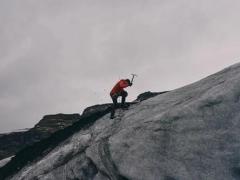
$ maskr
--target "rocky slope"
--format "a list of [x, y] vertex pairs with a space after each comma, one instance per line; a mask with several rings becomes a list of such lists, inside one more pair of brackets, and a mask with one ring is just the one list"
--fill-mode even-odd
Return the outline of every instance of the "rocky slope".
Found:
[[[0, 160], [1, 160], [14, 155], [20, 150], [41, 140], [48, 137], [52, 134], [57, 131], [65, 128], [71, 125], [79, 120], [80, 116], [79, 114], [56, 114], [54, 115], [47, 115], [42, 118], [33, 128], [4, 134], [0, 134]], [[87, 115], [95, 113], [104, 111], [113, 105], [108, 103], [109, 104], [101, 104], [92, 106], [87, 108], [83, 111], [82, 115]], [[140, 94], [135, 101], [141, 101], [156, 96], [156, 95], [164, 93], [164, 92], [159, 93], [155, 92], [154, 93], [149, 91], [144, 93]]]
[[80, 116], [79, 114], [57, 114], [55, 115], [48, 115], [44, 116], [42, 120], [37, 124], [35, 125], [33, 129], [30, 130], [40, 132], [42, 133], [47, 135], [46, 136], [55, 132], [61, 129], [63, 129], [71, 125], [75, 122], [79, 120]]
[[12, 156], [21, 149], [34, 143], [46, 138], [55, 132], [61, 129], [63, 129], [71, 125], [79, 119], [80, 115], [78, 114], [58, 114], [54, 115], [50, 115], [44, 116], [42, 120], [41, 120], [32, 128], [26, 131], [15, 132], [4, 134], [0, 134], [0, 160], [6, 158], [10, 156]]
[[[38, 143], [16, 155], [7, 165], [0, 169], [0, 177], [6, 177], [7, 172], [15, 172], [14, 176], [8, 176], [8, 179], [17, 180], [26, 180], [41, 179], [39, 180], [65, 179], [122, 180], [154, 180], [158, 179], [163, 180], [231, 180], [240, 179], [240, 142], [239, 138], [240, 130], [240, 64], [237, 64], [195, 83], [167, 93], [159, 95], [131, 106], [127, 111], [117, 110], [117, 117], [113, 120], [109, 119], [109, 108], [103, 112], [86, 117], [84, 117], [72, 126], [61, 131], [58, 135], [52, 136], [46, 141]], [[28, 153], [26, 153], [31, 151], [36, 154], [30, 157]], [[37, 153], [36, 152], [40, 147], [41, 151]], [[18, 167], [13, 166], [18, 163]]]

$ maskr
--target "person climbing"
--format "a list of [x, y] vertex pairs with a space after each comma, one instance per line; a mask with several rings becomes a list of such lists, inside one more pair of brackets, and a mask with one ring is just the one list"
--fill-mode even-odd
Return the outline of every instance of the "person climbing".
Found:
[[129, 107], [125, 104], [126, 98], [128, 95], [128, 93], [123, 89], [130, 86], [132, 86], [132, 82], [128, 79], [123, 79], [119, 81], [113, 88], [110, 93], [110, 95], [112, 99], [113, 103], [111, 111], [111, 115], [110, 118], [113, 119], [115, 114], [115, 110], [117, 107], [117, 101], [118, 97], [122, 96], [121, 108], [125, 109], [125, 108]]

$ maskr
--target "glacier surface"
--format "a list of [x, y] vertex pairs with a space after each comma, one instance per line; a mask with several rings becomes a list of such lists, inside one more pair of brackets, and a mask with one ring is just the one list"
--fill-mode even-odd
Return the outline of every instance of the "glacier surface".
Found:
[[131, 106], [127, 111], [121, 110], [117, 110], [117, 118], [113, 119], [109, 119], [109, 114], [98, 120], [91, 126], [74, 134], [55, 148], [45, 156], [26, 166], [9, 179], [16, 180], [27, 180], [40, 179], [38, 180], [68, 179], [119, 180], [188, 180], [192, 179], [197, 180], [229, 180], [240, 179], [240, 68], [240, 64], [236, 64], [204, 79], [192, 84], [152, 98]]

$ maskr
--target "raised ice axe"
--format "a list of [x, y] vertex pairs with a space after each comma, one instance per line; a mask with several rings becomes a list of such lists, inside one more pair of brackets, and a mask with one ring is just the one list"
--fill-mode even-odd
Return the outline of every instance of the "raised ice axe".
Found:
[[131, 73], [132, 77], [131, 83], [133, 83], [134, 78], [138, 75], [136, 74], [132, 74]]

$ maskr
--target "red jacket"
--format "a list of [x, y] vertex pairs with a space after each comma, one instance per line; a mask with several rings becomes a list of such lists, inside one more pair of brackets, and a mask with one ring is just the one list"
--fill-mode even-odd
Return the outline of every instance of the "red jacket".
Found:
[[122, 80], [119, 81], [113, 88], [110, 93], [110, 95], [112, 95], [116, 93], [118, 93], [122, 91], [123, 91], [123, 89], [129, 86], [128, 82], [127, 81], [122, 79]]

